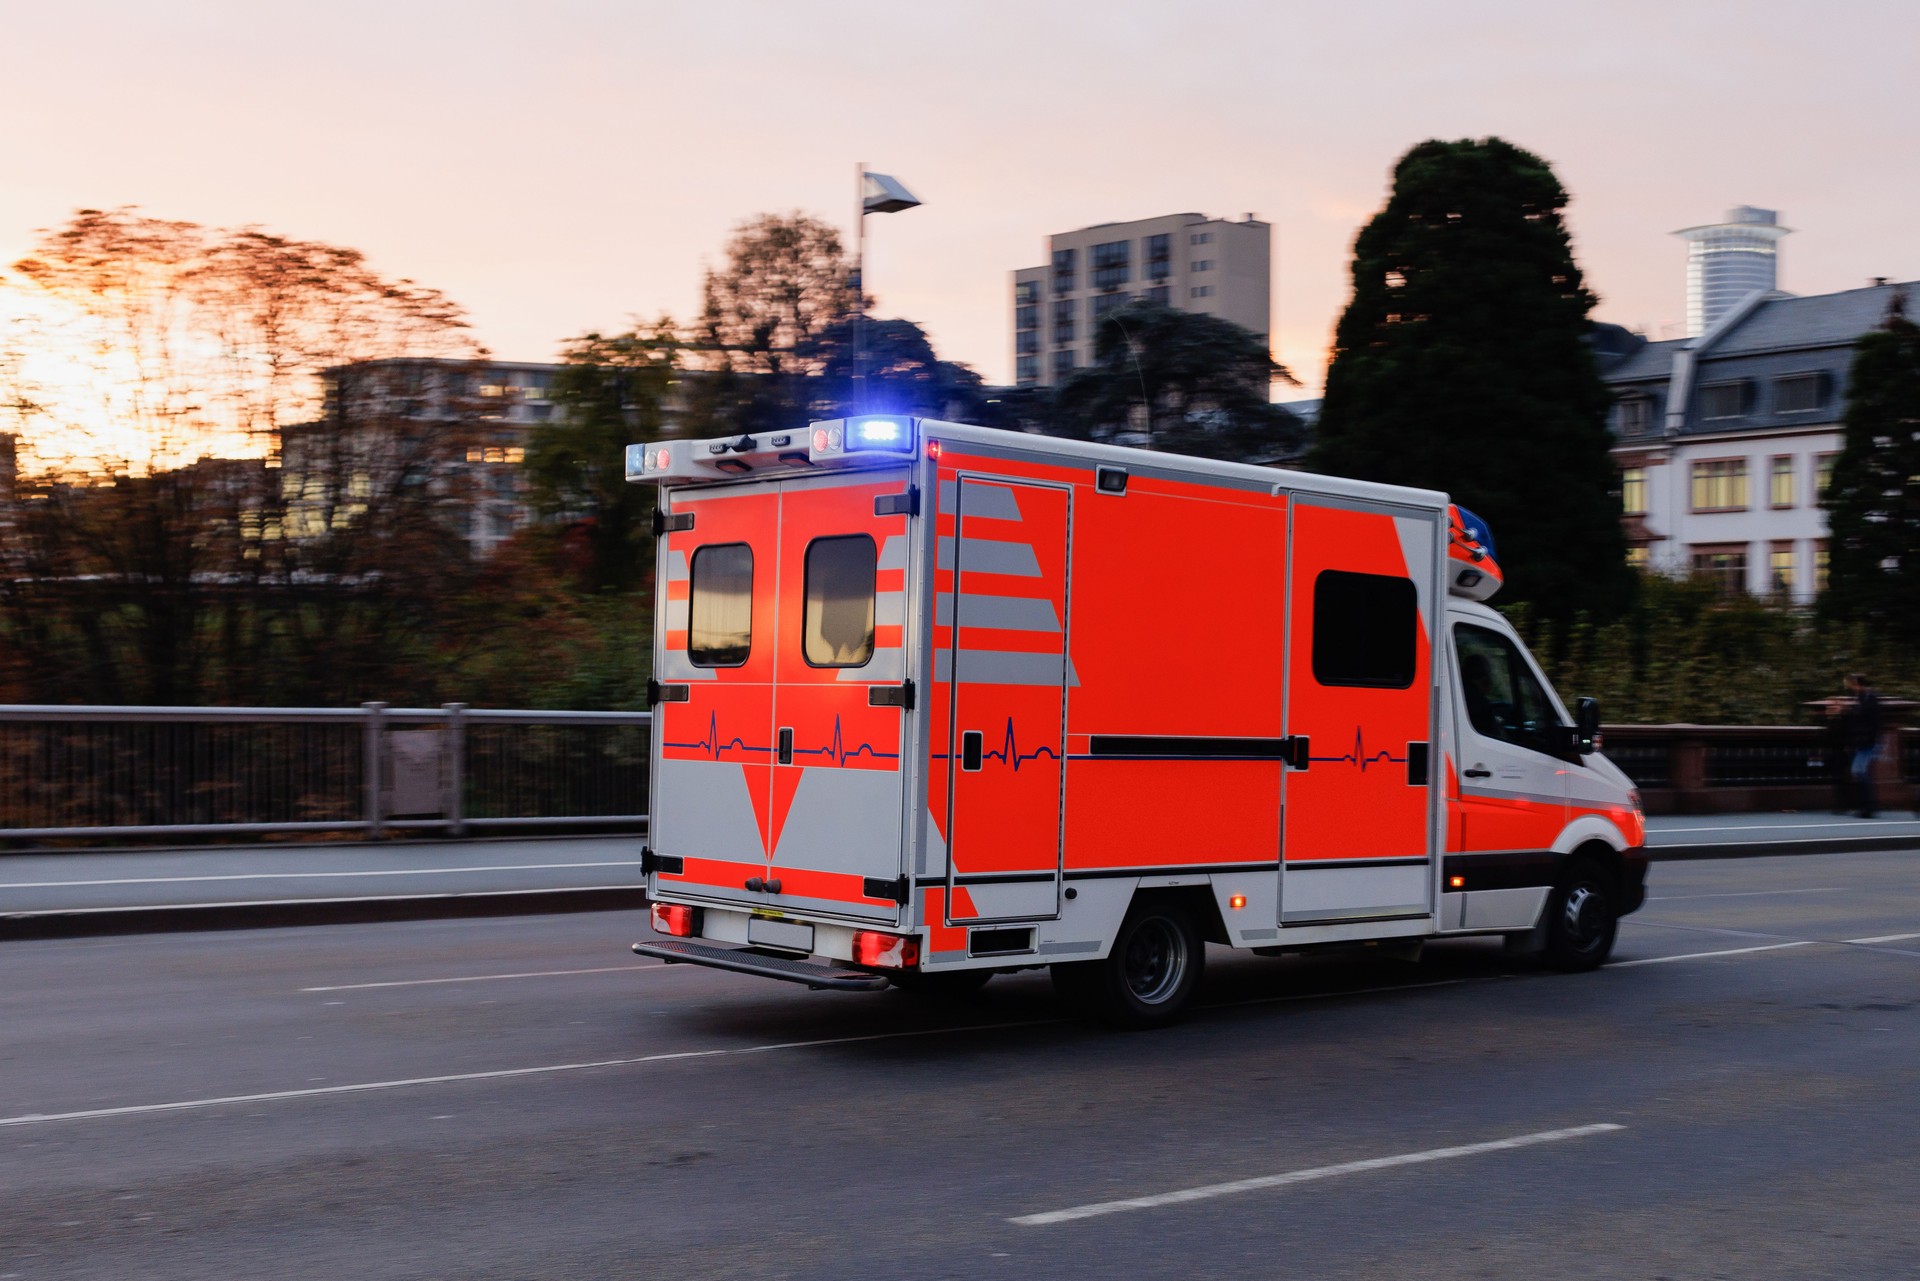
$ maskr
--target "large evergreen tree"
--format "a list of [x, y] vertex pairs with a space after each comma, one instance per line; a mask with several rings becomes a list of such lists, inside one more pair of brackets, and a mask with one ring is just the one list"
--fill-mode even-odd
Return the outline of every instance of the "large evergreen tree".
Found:
[[1356, 242], [1352, 299], [1339, 324], [1311, 465], [1329, 473], [1444, 490], [1488, 521], [1498, 541], [1509, 599], [1527, 599], [1548, 618], [1564, 620], [1581, 611], [1610, 616], [1624, 606], [1632, 592], [1606, 422], [1609, 396], [1585, 339], [1594, 298], [1584, 285], [1561, 213], [1569, 198], [1545, 161], [1498, 138], [1418, 144], [1396, 165], [1393, 193]]
[[1852, 367], [1843, 446], [1824, 500], [1831, 530], [1829, 584], [1821, 605], [1833, 616], [1875, 623], [1905, 643], [1920, 641], [1920, 327], [1905, 315], [1897, 286], [1885, 325], [1859, 340]]

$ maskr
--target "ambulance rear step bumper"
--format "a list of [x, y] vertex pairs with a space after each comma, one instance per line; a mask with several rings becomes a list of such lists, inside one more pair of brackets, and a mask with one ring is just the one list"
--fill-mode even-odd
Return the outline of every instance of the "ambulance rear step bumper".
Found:
[[668, 963], [689, 963], [803, 984], [812, 989], [863, 991], [885, 989], [889, 980], [882, 975], [833, 967], [825, 964], [743, 949], [730, 948], [677, 939], [634, 943], [631, 948], [636, 954], [657, 957]]

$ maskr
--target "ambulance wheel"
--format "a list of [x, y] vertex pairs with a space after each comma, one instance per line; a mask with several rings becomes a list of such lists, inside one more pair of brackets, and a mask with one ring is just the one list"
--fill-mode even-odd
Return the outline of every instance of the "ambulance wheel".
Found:
[[1547, 908], [1544, 960], [1553, 968], [1571, 972], [1596, 969], [1608, 959], [1615, 941], [1618, 921], [1618, 890], [1614, 879], [1598, 862], [1582, 857], [1571, 864], [1550, 897]]
[[941, 973], [905, 972], [889, 976], [889, 981], [896, 989], [913, 994], [940, 999], [957, 999], [972, 995], [981, 990], [993, 976], [993, 971], [988, 969], [972, 969]]
[[1177, 904], [1148, 902], [1136, 903], [1120, 928], [1108, 957], [1104, 961], [1057, 965], [1052, 968], [1056, 990], [1070, 1006], [1120, 1028], [1148, 1028], [1168, 1025], [1182, 1016], [1194, 998], [1204, 966], [1204, 942], [1190, 915]]

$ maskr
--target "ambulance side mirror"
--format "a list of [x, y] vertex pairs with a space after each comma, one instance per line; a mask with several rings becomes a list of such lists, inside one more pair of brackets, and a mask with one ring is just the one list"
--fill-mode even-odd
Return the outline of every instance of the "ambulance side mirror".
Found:
[[1580, 755], [1592, 754], [1599, 750], [1601, 717], [1599, 704], [1595, 698], [1583, 697], [1577, 700], [1575, 715], [1574, 743], [1575, 749]]

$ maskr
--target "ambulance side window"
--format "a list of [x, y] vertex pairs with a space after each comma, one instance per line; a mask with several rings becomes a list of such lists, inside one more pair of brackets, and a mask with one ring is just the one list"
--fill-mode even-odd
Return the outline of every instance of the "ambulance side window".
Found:
[[753, 555], [746, 543], [706, 545], [695, 550], [690, 566], [688, 656], [693, 665], [704, 667], [731, 667], [746, 664], [751, 648]]
[[805, 556], [805, 611], [803, 629], [803, 652], [806, 663], [815, 667], [858, 667], [870, 662], [874, 651], [877, 555], [876, 543], [869, 535], [818, 538], [808, 544]]
[[1328, 570], [1321, 572], [1315, 580], [1312, 664], [1315, 681], [1321, 685], [1406, 689], [1414, 682], [1419, 624], [1417, 592], [1410, 578]]

